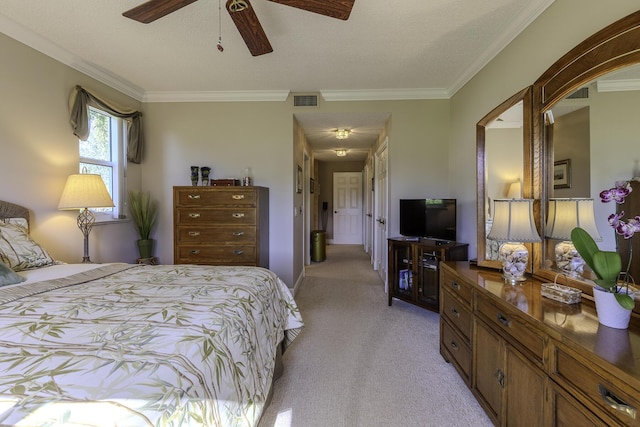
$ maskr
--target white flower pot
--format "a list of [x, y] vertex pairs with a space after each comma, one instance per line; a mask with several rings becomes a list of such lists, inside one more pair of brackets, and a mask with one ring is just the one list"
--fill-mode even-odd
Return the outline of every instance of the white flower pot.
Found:
[[[595, 302], [599, 323], [605, 326], [618, 329], [627, 329], [630, 321], [631, 311], [620, 306], [616, 299], [614, 294], [606, 291], [599, 287], [594, 287], [593, 290]], [[631, 298], [635, 297], [630, 293]]]

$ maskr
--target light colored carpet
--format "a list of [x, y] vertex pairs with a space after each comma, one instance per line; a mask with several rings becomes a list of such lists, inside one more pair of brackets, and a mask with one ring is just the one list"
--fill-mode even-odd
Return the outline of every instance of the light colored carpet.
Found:
[[460, 426], [488, 426], [492, 424], [452, 366], [444, 361], [439, 353], [439, 318], [438, 314], [395, 300], [392, 307], [388, 306], [383, 284], [370, 264], [368, 256], [359, 245], [328, 245], [327, 260], [307, 267], [307, 274], [296, 297], [305, 325], [304, 330], [284, 355], [285, 372], [275, 384], [273, 398], [262, 419], [259, 427]]

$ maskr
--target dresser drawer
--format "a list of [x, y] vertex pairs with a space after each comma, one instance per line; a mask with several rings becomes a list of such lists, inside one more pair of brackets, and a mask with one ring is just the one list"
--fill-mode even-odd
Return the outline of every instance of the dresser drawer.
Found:
[[472, 361], [472, 354], [470, 348], [465, 342], [465, 340], [458, 335], [452, 327], [446, 322], [441, 322], [441, 352], [448, 354], [451, 359], [451, 361], [464, 379], [469, 386], [470, 380]]
[[212, 224], [237, 225], [256, 225], [256, 212], [255, 208], [246, 207], [230, 208], [216, 208], [214, 209], [193, 207], [195, 208], [183, 208], [177, 209], [176, 215], [177, 225], [203, 225]]
[[594, 369], [556, 345], [553, 349], [554, 354], [551, 375], [556, 381], [567, 383], [581, 392], [600, 410], [616, 419], [622, 424], [640, 426], [640, 417], [637, 412], [640, 408], [640, 397], [618, 380], [615, 385], [601, 377]]
[[191, 189], [187, 188], [176, 190], [176, 206], [255, 206], [257, 201], [255, 190], [248, 188], [222, 188], [218, 187], [214, 188], [201, 188], [195, 187]]
[[440, 270], [443, 272], [442, 277], [442, 281], [441, 286], [450, 292], [455, 295], [463, 301], [471, 308], [472, 291], [470, 285], [458, 279], [455, 275], [451, 273], [447, 270]]
[[450, 323], [456, 327], [462, 334], [464, 339], [468, 343], [470, 342], [472, 323], [472, 314], [470, 310], [457, 299], [452, 296], [449, 292], [443, 292], [442, 295], [443, 296], [441, 310], [441, 315], [446, 316]]
[[531, 324], [527, 324], [522, 321], [516, 316], [500, 309], [486, 298], [479, 298], [477, 304], [477, 310], [486, 322], [496, 327], [496, 329], [503, 331], [514, 339], [513, 345], [521, 347], [528, 352], [533, 359], [541, 364], [543, 363], [543, 357], [545, 343], [543, 337], [535, 332], [531, 327]]
[[211, 265], [232, 264], [255, 265], [256, 261], [256, 247], [252, 245], [216, 246], [181, 245], [176, 248], [178, 263], [211, 264]]
[[251, 244], [256, 242], [256, 226], [208, 226], [204, 227], [194, 226], [181, 226], [177, 228], [177, 244], [208, 244], [212, 243], [217, 244], [228, 244], [232, 245], [243, 244]]

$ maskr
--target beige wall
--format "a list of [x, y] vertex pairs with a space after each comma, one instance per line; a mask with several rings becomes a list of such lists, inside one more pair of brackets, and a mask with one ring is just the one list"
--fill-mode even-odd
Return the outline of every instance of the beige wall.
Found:
[[604, 2], [597, 0], [557, 0], [534, 21], [498, 55], [451, 98], [451, 133], [449, 158], [450, 164], [449, 173], [450, 185], [459, 201], [458, 235], [460, 240], [470, 243], [470, 256], [476, 257], [476, 224], [475, 205], [476, 201], [475, 170], [475, 123], [503, 101], [531, 84], [550, 66], [565, 53], [593, 33], [638, 9], [640, 4], [635, 0], [621, 0], [614, 2]]
[[[0, 199], [28, 207], [32, 216], [32, 236], [48, 250], [54, 258], [67, 262], [80, 262], [83, 255], [83, 236], [76, 224], [77, 212], [56, 210], [68, 174], [78, 173], [78, 139], [72, 134], [68, 114], [68, 96], [74, 85], [79, 84], [124, 106], [141, 109], [140, 103], [5, 36], [0, 33], [0, 51], [3, 55], [0, 70], [0, 194]], [[134, 262], [137, 257], [136, 234], [130, 222], [95, 226], [90, 236], [90, 254], [93, 261], [100, 262], [121, 261]], [[133, 164], [128, 170], [128, 188], [140, 188], [140, 168]]]
[[[637, 0], [602, 2], [598, 0], [555, 0], [557, 1], [450, 100], [377, 101], [373, 102], [323, 102], [318, 112], [391, 112], [389, 131], [389, 236], [398, 234], [398, 199], [414, 197], [454, 197], [458, 199], [458, 240], [470, 243], [470, 256], [475, 256], [476, 228], [475, 125], [485, 114], [513, 94], [532, 83], [550, 65], [573, 46], [608, 24], [638, 9]], [[171, 186], [188, 184], [188, 168], [191, 164], [212, 166], [214, 178], [238, 177], [246, 166], [252, 167], [255, 184], [270, 187], [271, 235], [271, 267], [292, 287], [302, 272], [303, 229], [294, 218], [294, 208], [301, 204], [294, 190], [295, 166], [301, 160], [304, 145], [296, 134], [291, 103], [257, 102], [239, 103], [153, 103], [144, 105], [147, 148], [143, 165], [128, 168], [130, 186], [150, 190], [162, 203], [159, 225], [154, 235], [158, 240], [157, 254], [165, 264], [172, 262], [172, 237]], [[0, 150], [0, 178], [3, 183], [0, 198], [28, 206], [34, 213], [34, 236], [50, 249], [54, 257], [70, 262], [80, 258], [82, 251], [82, 238], [72, 213], [57, 211], [56, 207], [66, 176], [75, 172], [77, 163], [77, 142], [70, 132], [67, 117], [67, 96], [73, 85], [80, 84], [124, 105], [140, 109], [138, 102], [0, 34], [3, 65], [0, 69]], [[97, 261], [132, 261], [135, 257], [135, 234], [130, 223], [94, 227], [90, 252]], [[607, 166], [618, 167], [612, 159]]]

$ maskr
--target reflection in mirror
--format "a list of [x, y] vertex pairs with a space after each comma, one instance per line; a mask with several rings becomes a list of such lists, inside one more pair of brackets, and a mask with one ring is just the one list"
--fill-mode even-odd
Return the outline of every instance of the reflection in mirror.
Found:
[[514, 198], [522, 198], [525, 190], [530, 183], [528, 171], [531, 130], [531, 88], [526, 88], [501, 104], [477, 123], [477, 161], [478, 198], [477, 203], [478, 232], [477, 241], [478, 265], [499, 269], [502, 267], [498, 257], [499, 243], [487, 238], [493, 222], [493, 201], [497, 199]]
[[[549, 200], [553, 198], [592, 198], [596, 225], [602, 241], [597, 244], [602, 250], [619, 251], [624, 263], [630, 258], [629, 243], [640, 250], [640, 238], [630, 242], [620, 239], [617, 243], [615, 233], [606, 218], [621, 207], [600, 201], [599, 193], [614, 186], [616, 181], [627, 180], [637, 174], [633, 171], [640, 162], [638, 144], [640, 137], [640, 122], [638, 115], [640, 104], [640, 15], [638, 11], [612, 24], [585, 40], [559, 59], [534, 83], [533, 92], [532, 192], [534, 198], [541, 198], [538, 220], [546, 237], [549, 233], [545, 224], [549, 210]], [[534, 275], [543, 280], [555, 282], [559, 269], [552, 255], [556, 240], [545, 240], [535, 258]], [[559, 281], [581, 289], [584, 293], [592, 295], [592, 283], [586, 280], [566, 278]], [[638, 215], [637, 209], [630, 207], [625, 217]], [[594, 278], [585, 266], [584, 278]], [[639, 202], [640, 191], [635, 196], [635, 203]], [[640, 267], [640, 263], [634, 261], [633, 266]], [[640, 312], [640, 306], [636, 304], [636, 312]]]
[[[595, 219], [595, 229], [590, 233], [598, 242], [601, 250], [617, 251], [615, 232], [608, 223], [608, 216], [616, 211], [615, 203], [602, 204], [599, 197], [600, 192], [613, 186], [616, 181], [630, 179], [634, 174], [634, 168], [640, 158], [638, 143], [640, 136], [640, 124], [636, 116], [640, 102], [640, 66], [632, 66], [616, 72], [610, 73], [584, 85], [567, 97], [555, 104], [546, 113], [545, 132], [551, 155], [549, 159], [549, 180], [547, 190], [549, 200], [560, 199], [578, 200], [583, 198], [590, 199]], [[554, 211], [549, 203], [545, 232], [547, 238], [543, 246], [544, 267], [550, 270], [573, 274], [565, 269], [572, 259], [571, 248], [559, 245], [563, 236], [554, 236], [550, 224]], [[556, 249], [565, 251], [560, 258]], [[586, 278], [593, 278], [587, 273]]]

